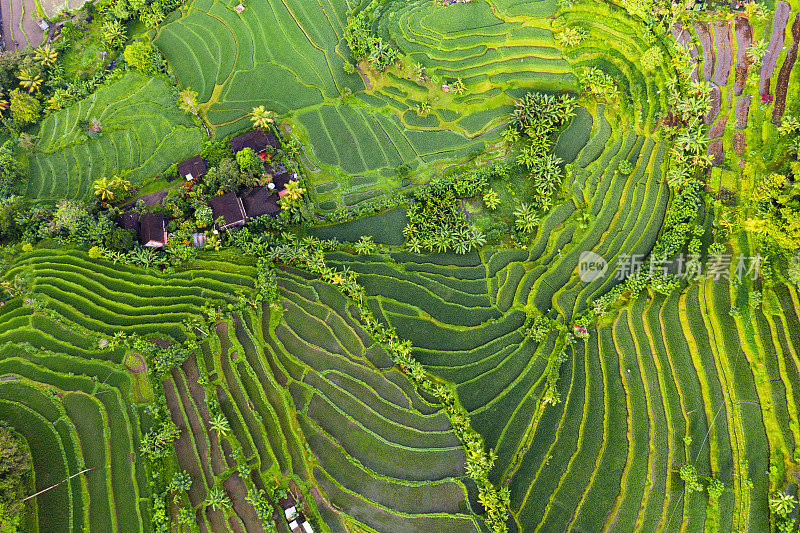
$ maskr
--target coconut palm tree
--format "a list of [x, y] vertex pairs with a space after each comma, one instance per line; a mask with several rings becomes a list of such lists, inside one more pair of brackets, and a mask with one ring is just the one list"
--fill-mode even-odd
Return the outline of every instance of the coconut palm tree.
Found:
[[251, 121], [253, 122], [254, 127], [261, 129], [267, 129], [275, 120], [275, 115], [272, 111], [268, 110], [262, 105], [254, 107], [250, 114]]
[[224, 436], [231, 430], [230, 424], [223, 414], [217, 414], [210, 419], [210, 425], [212, 430], [216, 431], [219, 435]]
[[774, 513], [782, 517], [788, 516], [792, 511], [797, 502], [796, 497], [786, 493], [780, 492], [774, 494], [769, 501], [770, 510]]
[[40, 74], [31, 72], [31, 69], [22, 69], [18, 75], [20, 86], [28, 90], [29, 93], [38, 92], [43, 82], [43, 79]]
[[540, 221], [531, 205], [525, 203], [521, 203], [514, 212], [515, 219], [515, 224], [518, 230], [528, 233], [531, 233], [538, 225]]
[[94, 191], [95, 196], [98, 196], [101, 201], [106, 201], [114, 199], [113, 187], [113, 183], [116, 178], [110, 179], [107, 177], [102, 177], [102, 178], [95, 180], [93, 185]]
[[37, 48], [35, 54], [35, 60], [45, 67], [52, 67], [56, 62], [58, 58], [58, 51], [54, 48], [48, 43], [42, 47]]
[[231, 503], [223, 489], [219, 487], [216, 487], [210, 490], [204, 503], [204, 507], [210, 507], [216, 510], [223, 510], [231, 507]]
[[303, 195], [306, 191], [304, 188], [300, 187], [299, 181], [291, 180], [286, 184], [286, 192], [281, 201], [285, 201], [288, 206], [291, 206], [301, 202]]
[[466, 87], [461, 78], [458, 78], [452, 85], [452, 89], [456, 94], [461, 95], [465, 92]]

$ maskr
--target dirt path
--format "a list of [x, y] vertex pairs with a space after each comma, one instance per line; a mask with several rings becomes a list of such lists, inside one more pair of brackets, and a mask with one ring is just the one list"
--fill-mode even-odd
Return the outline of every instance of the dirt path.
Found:
[[753, 34], [751, 26], [748, 19], [744, 17], [737, 17], [734, 28], [736, 37], [737, 49], [736, 65], [734, 79], [734, 92], [735, 96], [741, 96], [745, 86], [748, 73], [749, 61], [746, 54], [746, 50], [752, 43]]
[[770, 82], [772, 74], [778, 58], [781, 54], [784, 41], [785, 28], [790, 16], [790, 6], [785, 0], [780, 0], [776, 6], [772, 29], [772, 33], [770, 43], [762, 63], [759, 93], [763, 97], [770, 93]]
[[791, 31], [793, 43], [787, 54], [778, 76], [775, 89], [776, 93], [772, 119], [773, 124], [779, 125], [782, 119], [785, 110], [786, 100], [791, 71], [796, 61], [798, 52], [798, 45], [800, 41], [800, 13], [798, 13], [792, 26]]

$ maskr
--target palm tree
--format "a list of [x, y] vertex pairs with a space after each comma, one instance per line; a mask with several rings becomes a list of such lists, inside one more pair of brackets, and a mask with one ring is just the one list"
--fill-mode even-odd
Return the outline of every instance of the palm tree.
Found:
[[58, 57], [58, 51], [51, 47], [49, 43], [44, 46], [37, 48], [35, 54], [35, 60], [45, 67], [51, 67], [55, 64]]
[[262, 105], [254, 107], [250, 114], [251, 120], [253, 123], [254, 127], [261, 129], [267, 129], [275, 120], [275, 115], [272, 111], [268, 110]]
[[415, 236], [411, 236], [408, 240], [406, 244], [407, 248], [413, 253], [417, 254], [421, 253], [422, 243], [419, 238]]
[[19, 85], [28, 90], [29, 93], [37, 92], [40, 88], [43, 82], [42, 77], [37, 73], [33, 73], [28, 69], [24, 69], [19, 72]]
[[458, 78], [452, 85], [452, 89], [456, 94], [461, 95], [463, 94], [466, 88], [461, 78]]
[[471, 246], [475, 248], [479, 248], [485, 244], [486, 244], [486, 238], [482, 231], [477, 228], [473, 228], [471, 237], [470, 242]]
[[212, 429], [222, 436], [226, 436], [227, 432], [231, 430], [229, 423], [223, 414], [218, 414], [210, 419], [210, 425]]
[[515, 224], [518, 230], [528, 233], [531, 233], [538, 225], [540, 221], [531, 205], [522, 202], [513, 213], [516, 218]]
[[489, 210], [494, 210], [498, 207], [500, 203], [500, 199], [498, 193], [491, 189], [483, 195], [483, 200]]
[[782, 517], [788, 516], [792, 511], [797, 501], [795, 497], [786, 493], [781, 492], [775, 494], [770, 498], [769, 503], [770, 510], [774, 513]]
[[210, 490], [204, 503], [204, 506], [211, 507], [216, 510], [223, 510], [231, 507], [231, 503], [224, 491], [221, 487], [216, 487]]
[[530, 169], [536, 162], [538, 158], [538, 155], [534, 146], [532, 144], [527, 146], [523, 147], [517, 157], [517, 164], [523, 164]]
[[132, 183], [128, 180], [116, 176], [109, 182], [109, 186], [116, 191], [120, 189], [125, 192], [129, 191], [133, 189]]
[[95, 180], [93, 185], [94, 187], [94, 194], [102, 201], [112, 200], [114, 197], [113, 190], [114, 186], [113, 185], [114, 180], [119, 178], [114, 178], [110, 180], [108, 177], [102, 177], [102, 178]]
[[299, 182], [294, 180], [290, 180], [286, 186], [286, 193], [282, 199], [290, 206], [300, 202], [306, 190], [300, 186]]
[[432, 109], [430, 101], [426, 99], [420, 103], [417, 107], [417, 114], [420, 116], [426, 116], [430, 113]]
[[426, 79], [425, 68], [420, 62], [416, 62], [412, 66], [416, 77], [417, 77], [418, 81], [422, 82]]

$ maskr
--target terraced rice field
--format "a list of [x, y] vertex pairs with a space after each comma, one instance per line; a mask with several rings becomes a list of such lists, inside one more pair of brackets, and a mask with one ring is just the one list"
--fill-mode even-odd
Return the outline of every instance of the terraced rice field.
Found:
[[[330, 179], [331, 169], [339, 168], [350, 174], [368, 173], [405, 164], [415, 167], [460, 159], [495, 142], [510, 110], [513, 90], [522, 87], [563, 91], [576, 90], [576, 79], [555, 45], [545, 17], [530, 19], [529, 23], [508, 22], [493, 14], [491, 4], [484, 2], [437, 8], [428, 2], [416, 2], [398, 7], [396, 12], [381, 19], [379, 31], [413, 61], [419, 61], [432, 73], [448, 81], [461, 77], [469, 88], [464, 96], [444, 98], [438, 86], [431, 94], [434, 112], [422, 118], [414, 110], [422, 97], [418, 83], [390, 72], [391, 86], [366, 84], [359, 74], [347, 74], [342, 67], [343, 61], [352, 61], [343, 38], [348, 6], [343, 0], [327, 0], [312, 6], [297, 1], [257, 3], [238, 15], [225, 2], [209, 0], [195, 0], [159, 28], [155, 42], [168, 59], [182, 86], [196, 89], [216, 138], [247, 126], [247, 114], [255, 105], [265, 105], [281, 114], [289, 114], [307, 146], [306, 153], [312, 159], [311, 170], [317, 166], [330, 171], [309, 175], [316, 186]], [[556, 8], [549, 2], [535, 2], [537, 15], [547, 15]], [[351, 92], [354, 96], [342, 99], [340, 95]]]
[[[778, 304], [745, 318], [733, 319], [727, 313], [738, 292], [727, 284], [710, 282], [693, 286], [685, 293], [671, 298], [643, 296], [613, 319], [593, 330], [589, 339], [576, 345], [558, 377], [562, 403], [538, 410], [547, 356], [553, 349], [554, 334], [538, 345], [520, 331], [527, 303], [556, 302], [582, 292], [577, 288], [554, 292], [542, 281], [539, 267], [544, 261], [516, 251], [490, 251], [454, 265], [454, 257], [395, 254], [393, 264], [338, 254], [331, 259], [356, 271], [370, 295], [370, 307], [416, 346], [415, 355], [428, 370], [457, 384], [460, 402], [469, 410], [473, 424], [499, 454], [492, 481], [511, 487], [513, 518], [517, 530], [650, 531], [664, 527], [668, 530], [767, 530], [768, 465], [793, 449], [797, 428], [787, 422], [795, 417], [791, 384], [795, 376], [792, 342], [781, 324], [795, 323], [800, 313], [797, 296], [780, 287]], [[675, 470], [687, 461], [697, 466], [701, 474], [719, 478], [728, 488], [719, 501], [717, 514], [707, 516], [705, 493], [686, 495]], [[568, 260], [551, 260], [549, 271], [575, 272]], [[742, 489], [745, 478], [753, 482], [750, 492]], [[688, 447], [682, 438], [693, 437]]]
[[30, 272], [33, 284], [31, 298], [44, 302], [44, 307], [28, 305], [16, 298], [0, 308], [0, 418], [14, 425], [25, 436], [33, 451], [37, 490], [41, 490], [83, 470], [89, 471], [37, 497], [40, 531], [149, 531], [151, 527], [148, 470], [139, 452], [141, 435], [148, 430], [153, 418], [136, 403], [145, 401], [141, 387], [150, 387], [146, 376], [135, 375], [120, 365], [125, 357], [124, 349], [100, 348], [99, 338], [107, 339], [118, 331], [174, 341], [185, 338], [181, 320], [198, 314], [199, 307], [208, 299], [226, 302], [233, 297], [233, 289], [252, 287], [253, 267], [229, 265], [225, 270], [200, 266], [165, 280], [137, 269], [89, 259], [84, 253], [68, 249], [42, 249], [19, 258], [8, 275]]
[[[119, 81], [99, 90], [90, 97], [61, 111], [49, 115], [39, 127], [36, 149], [29, 159], [30, 173], [25, 194], [29, 198], [82, 198], [92, 193], [92, 182], [100, 177], [117, 175], [136, 184], [197, 153], [205, 137], [201, 129], [184, 113], [177, 108], [173, 92], [162, 78], [148, 78], [132, 72]], [[77, 122], [97, 118], [102, 124], [102, 132], [97, 138], [88, 138]]]

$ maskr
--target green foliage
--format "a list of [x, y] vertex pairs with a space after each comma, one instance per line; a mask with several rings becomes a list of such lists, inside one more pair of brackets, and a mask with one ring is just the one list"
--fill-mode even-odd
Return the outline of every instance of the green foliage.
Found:
[[345, 33], [345, 37], [353, 57], [357, 60], [367, 59], [370, 67], [378, 71], [383, 71], [396, 63], [400, 56], [400, 52], [385, 41], [371, 32], [365, 13], [363, 12], [350, 18]]
[[769, 498], [769, 507], [771, 512], [782, 518], [787, 518], [797, 504], [797, 498], [789, 494], [782, 492], [776, 492]]
[[215, 167], [219, 165], [223, 159], [235, 157], [228, 142], [224, 140], [219, 141], [204, 141], [200, 154], [203, 159], [205, 159], [210, 167]]
[[23, 164], [15, 157], [13, 145], [12, 141], [6, 141], [0, 148], [0, 199], [11, 196], [13, 192], [20, 189], [19, 185], [21, 180], [25, 179], [25, 170]]
[[645, 51], [640, 58], [641, 65], [644, 70], [653, 70], [660, 66], [664, 61], [663, 51], [659, 45], [654, 45]]
[[22, 92], [18, 88], [9, 92], [9, 103], [11, 116], [18, 127], [23, 127], [36, 122], [39, 118], [41, 109], [41, 104], [39, 100], [32, 95]]
[[262, 161], [255, 153], [252, 148], [247, 147], [239, 151], [236, 155], [236, 161], [242, 174], [249, 177], [254, 175], [263, 173], [264, 166]]
[[170, 490], [181, 492], [187, 491], [191, 488], [192, 482], [191, 476], [185, 471], [180, 471], [175, 474], [170, 484]]
[[124, 52], [124, 57], [126, 62], [140, 72], [144, 74], [151, 74], [155, 72], [154, 58], [155, 51], [153, 47], [149, 42], [139, 41], [135, 41], [125, 47]]
[[106, 248], [117, 251], [124, 252], [128, 252], [132, 250], [135, 244], [136, 234], [134, 230], [120, 228], [116, 228], [107, 235], [104, 243]]
[[27, 494], [26, 480], [32, 467], [32, 460], [30, 452], [25, 444], [21, 442], [16, 434], [6, 427], [0, 426], [0, 526], [3, 532], [9, 531], [13, 532], [20, 523], [25, 510], [22, 500]]
[[600, 101], [613, 102], [619, 98], [619, 90], [612, 76], [604, 72], [598, 68], [584, 68], [579, 74], [579, 81], [585, 92]]
[[703, 486], [699, 483], [696, 468], [690, 464], [685, 464], [680, 469], [680, 478], [685, 484], [685, 489], [688, 493], [695, 492], [703, 491]]
[[575, 46], [581, 43], [585, 39], [587, 32], [584, 28], [574, 27], [566, 27], [561, 32], [556, 34], [556, 39], [562, 46], [569, 47]]
[[718, 500], [724, 491], [725, 487], [724, 483], [718, 479], [713, 478], [707, 487], [708, 492], [709, 496], [712, 500]]

